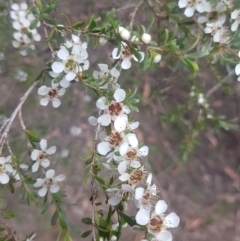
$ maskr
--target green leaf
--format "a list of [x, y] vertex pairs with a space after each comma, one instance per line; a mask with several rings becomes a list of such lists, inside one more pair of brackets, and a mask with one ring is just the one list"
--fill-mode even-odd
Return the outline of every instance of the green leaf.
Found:
[[129, 47], [132, 53], [137, 59], [139, 62], [142, 60], [142, 55], [137, 51], [139, 50], [137, 50], [133, 47], [129, 45]]
[[50, 42], [53, 38], [55, 34], [55, 28], [52, 28], [52, 29], [49, 34], [47, 38], [47, 42]]
[[64, 241], [72, 241], [72, 239], [68, 232], [66, 232], [64, 239]]
[[57, 220], [58, 220], [59, 215], [59, 211], [57, 210], [56, 210], [53, 215], [51, 220], [51, 224], [52, 226], [56, 225]]
[[85, 25], [85, 22], [78, 22], [74, 24], [71, 26], [71, 27], [76, 30], [78, 30], [83, 26]]
[[9, 181], [9, 185], [11, 193], [14, 193], [15, 191], [15, 189], [12, 181]]
[[135, 225], [136, 223], [134, 218], [132, 217], [130, 217], [123, 213], [119, 212], [119, 214], [124, 221], [130, 225], [128, 226], [132, 226], [131, 227]]
[[43, 11], [45, 14], [49, 14], [55, 7], [55, 4], [52, 4], [48, 5], [48, 3]]
[[92, 220], [89, 218], [84, 218], [81, 220], [84, 224], [89, 225], [93, 224], [92, 223]]
[[48, 24], [56, 26], [58, 23], [56, 19], [52, 19], [44, 16], [43, 18]]
[[71, 231], [72, 230], [73, 231], [79, 236], [81, 235], [81, 232], [79, 228], [74, 224], [70, 222], [68, 222], [68, 225]]
[[197, 64], [197, 63], [185, 57], [184, 58], [180, 58], [180, 59], [184, 64], [188, 66], [191, 71], [192, 71], [195, 75], [198, 70], [199, 72], [199, 68]]
[[62, 229], [67, 230], [68, 228], [67, 222], [64, 216], [60, 215], [60, 224]]
[[43, 7], [42, 4], [41, 0], [35, 0], [35, 2], [40, 12], [41, 12]]
[[15, 217], [14, 213], [9, 211], [10, 212], [5, 212], [1, 211], [1, 214], [4, 219], [10, 219]]
[[104, 22], [106, 21], [107, 17], [106, 13], [105, 12], [101, 12], [100, 17], [101, 17], [101, 21]]
[[30, 27], [31, 30], [36, 29], [39, 22], [39, 19], [37, 18], [35, 19], [31, 22]]
[[94, 29], [97, 25], [96, 22], [95, 17], [93, 14], [88, 25], [86, 28], [90, 31]]
[[188, 54], [186, 56], [191, 59], [198, 59], [206, 56], [209, 55], [209, 51], [207, 50], [203, 50], [205, 51], [199, 51], [194, 53]]
[[94, 176], [94, 177], [101, 185], [105, 186], [106, 185], [105, 181], [101, 178], [97, 176]]
[[170, 30], [166, 29], [164, 31], [164, 44], [166, 44], [169, 38], [169, 31]]
[[93, 230], [89, 230], [85, 232], [80, 236], [83, 238], [85, 238], [89, 236], [92, 231]]
[[35, 142], [40, 142], [40, 139], [38, 138], [38, 134], [32, 131], [25, 129], [25, 133], [30, 141]]

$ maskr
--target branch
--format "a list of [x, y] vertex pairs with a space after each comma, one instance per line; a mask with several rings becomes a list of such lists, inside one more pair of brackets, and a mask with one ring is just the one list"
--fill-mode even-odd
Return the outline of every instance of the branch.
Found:
[[14, 111], [9, 119], [9, 120], [3, 133], [0, 139], [0, 154], [2, 151], [2, 149], [6, 139], [7, 139], [8, 133], [10, 130], [13, 122], [19, 112], [24, 104], [26, 100], [33, 90], [37, 85], [39, 82], [39, 80], [38, 80], [33, 83], [24, 95], [20, 100], [20, 102], [17, 107], [16, 107]]
[[134, 10], [130, 15], [131, 16], [130, 20], [130, 24], [129, 25], [131, 28], [132, 30], [134, 20], [137, 12], [139, 8], [144, 2], [146, 0], [141, 0], [136, 6]]

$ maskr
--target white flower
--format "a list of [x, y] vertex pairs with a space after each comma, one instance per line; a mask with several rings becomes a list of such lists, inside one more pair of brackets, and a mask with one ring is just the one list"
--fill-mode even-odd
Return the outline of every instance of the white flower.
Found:
[[105, 38], [101, 37], [100, 36], [99, 41], [100, 45], [104, 46], [107, 42], [107, 40]]
[[236, 9], [231, 13], [231, 19], [235, 20], [231, 26], [231, 29], [232, 31], [236, 31], [238, 29], [240, 22], [240, 10]]
[[50, 161], [48, 160], [48, 156], [49, 156], [55, 153], [56, 151], [56, 146], [53, 146], [47, 149], [47, 140], [43, 139], [40, 142], [40, 146], [41, 150], [35, 149], [34, 149], [31, 154], [31, 158], [33, 161], [37, 161], [33, 164], [32, 168], [32, 172], [36, 172], [39, 168], [39, 166], [42, 166], [44, 168], [48, 167], [50, 165]]
[[40, 178], [39, 177], [34, 185], [36, 187], [43, 187], [38, 191], [38, 195], [41, 197], [45, 196], [48, 190], [50, 190], [51, 193], [55, 193], [59, 191], [60, 187], [59, 188], [58, 182], [60, 182], [64, 180], [65, 179], [65, 175], [61, 174], [55, 177], [55, 171], [52, 169], [51, 169], [46, 172], [45, 177], [44, 179]]
[[11, 157], [10, 155], [6, 157], [0, 157], [0, 183], [3, 184], [7, 184], [9, 181], [10, 180], [9, 175], [8, 173], [12, 173], [13, 172], [13, 168], [11, 164], [10, 165], [11, 161]]
[[200, 93], [198, 97], [198, 104], [202, 104], [201, 105], [205, 103], [206, 101], [203, 93]]
[[125, 99], [126, 95], [126, 92], [122, 89], [116, 89], [113, 96], [115, 101], [111, 101], [107, 106], [106, 103], [106, 97], [104, 97], [104, 96], [97, 100], [96, 105], [100, 110], [104, 110], [104, 114], [101, 115], [98, 119], [98, 123], [102, 125], [103, 126], [108, 126], [111, 122], [113, 119], [114, 123], [114, 127], [118, 132], [123, 131], [127, 128], [128, 119], [126, 114], [130, 114], [130, 109], [122, 103]]
[[165, 214], [164, 214], [167, 209], [167, 205], [165, 201], [163, 200], [159, 200], [156, 205], [155, 207], [155, 211], [152, 213], [148, 210], [144, 208], [140, 208], [136, 215], [136, 222], [140, 225], [144, 226], [147, 225], [148, 232], [152, 233], [153, 235], [157, 236], [163, 231], [169, 228], [174, 228], [178, 226], [180, 221], [180, 219], [175, 213], [171, 213], [165, 216]]
[[[20, 176], [18, 169], [17, 170], [14, 166], [13, 169], [13, 170], [11, 174], [15, 179], [15, 180], [19, 181], [21, 179]], [[20, 164], [19, 167], [19, 168], [23, 170], [27, 170], [28, 169], [28, 165], [24, 164]]]
[[[64, 88], [68, 88], [70, 86], [70, 82], [66, 80], [65, 76], [63, 76], [59, 83], [60, 86]], [[50, 71], [49, 74], [53, 79], [54, 80], [56, 80], [61, 74], [60, 72], [59, 74], [52, 72], [54, 71]]]
[[[57, 61], [53, 62], [51, 67], [52, 67], [53, 72], [57, 74], [62, 73], [66, 73], [66, 76], [65, 77], [67, 81], [78, 80], [78, 78], [77, 78], [79, 74], [82, 75], [82, 71], [87, 70], [89, 67], [89, 61], [87, 60], [83, 60], [80, 55], [73, 54], [64, 46], [63, 45], [57, 53], [58, 58], [62, 61], [61, 62]], [[79, 45], [79, 48], [82, 49], [80, 45]], [[74, 45], [77, 46], [78, 46], [78, 45]]]
[[28, 74], [25, 72], [19, 69], [17, 69], [16, 74], [15, 72], [14, 78], [20, 82], [23, 82], [27, 80]]
[[151, 42], [151, 35], [147, 33], [143, 33], [141, 37], [142, 43], [143, 41], [146, 45], [147, 44]]
[[72, 126], [70, 129], [70, 134], [73, 136], [78, 136], [82, 133], [82, 129], [81, 128], [76, 126]]
[[113, 206], [117, 206], [121, 201], [130, 202], [133, 200], [135, 191], [134, 188], [127, 184], [122, 184], [120, 189], [116, 188], [109, 188], [105, 191], [108, 193], [113, 194], [108, 200], [108, 204]]
[[161, 61], [162, 57], [161, 54], [158, 54], [154, 57], [153, 62], [153, 63], [157, 63]]
[[199, 13], [208, 12], [211, 8], [211, 7], [210, 3], [205, 0], [179, 0], [178, 4], [179, 8], [186, 8], [184, 12], [184, 13], [187, 17], [191, 17], [195, 14], [194, 13], [196, 9]]
[[118, 30], [120, 35], [122, 39], [127, 40], [129, 40], [131, 35], [129, 31], [123, 27], [119, 26]]
[[61, 100], [60, 102], [59, 97], [64, 95], [65, 91], [65, 89], [63, 88], [59, 88], [57, 83], [54, 83], [54, 81], [52, 81], [52, 87], [42, 86], [38, 89], [38, 94], [44, 97], [44, 98], [41, 99], [40, 104], [40, 105], [45, 106], [47, 106], [49, 102], [50, 101], [51, 101], [54, 108], [56, 108], [60, 106], [61, 104]]
[[131, 60], [133, 59], [138, 62], [142, 62], [145, 56], [144, 52], [139, 52], [140, 58], [140, 60], [137, 59], [135, 55], [133, 55], [130, 49], [126, 43], [122, 42], [121, 48], [118, 55], [118, 48], [114, 48], [112, 52], [112, 55], [113, 59], [119, 59], [119, 57], [122, 61], [121, 66], [123, 69], [129, 69], [131, 66]]
[[141, 187], [136, 188], [135, 193], [135, 198], [137, 202], [137, 207], [141, 209], [142, 208], [146, 209], [147, 210], [151, 210], [153, 205], [155, 205], [158, 197], [157, 194], [157, 187], [154, 183], [152, 186], [148, 185], [146, 189], [145, 189]]
[[226, 19], [226, 17], [225, 13], [224, 13], [227, 9], [225, 4], [219, 1], [215, 8], [211, 9], [213, 8], [208, 9], [208, 13], [207, 16], [201, 16], [198, 18], [198, 22], [200, 23], [211, 22], [218, 22], [222, 25], [223, 25]]
[[120, 73], [116, 68], [112, 68], [111, 70], [108, 69], [108, 65], [104, 64], [98, 64], [100, 71], [94, 71], [93, 73], [93, 77], [98, 80], [102, 80], [99, 84], [100, 88], [103, 89], [108, 89], [109, 84], [110, 85], [116, 89], [120, 87], [119, 86], [117, 83], [117, 80], [120, 75]]

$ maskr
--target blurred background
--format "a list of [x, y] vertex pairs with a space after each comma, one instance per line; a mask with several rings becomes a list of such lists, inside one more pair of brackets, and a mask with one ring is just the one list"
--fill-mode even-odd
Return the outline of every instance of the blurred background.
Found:
[[[201, 71], [195, 78], [171, 54], [163, 56], [162, 61], [146, 71], [141, 70], [141, 64], [134, 63], [130, 70], [122, 71], [119, 83], [124, 89], [138, 87], [137, 97], [141, 100], [138, 105], [140, 112], [131, 114], [141, 125], [136, 131], [140, 142], [144, 142], [151, 149], [148, 158], [154, 178], [163, 198], [170, 203], [168, 212], [175, 211], [181, 218], [180, 226], [172, 231], [175, 241], [216, 241], [223, 240], [240, 241], [240, 164], [239, 103], [240, 89], [232, 70], [233, 66], [220, 63], [211, 64], [205, 60], [198, 62]], [[88, 124], [87, 117], [98, 114], [95, 105], [96, 97], [90, 92], [86, 92], [82, 83], [78, 82], [71, 85], [62, 99], [62, 105], [56, 109], [52, 108], [51, 104], [45, 107], [39, 105], [40, 97], [35, 88], [23, 107], [23, 118], [28, 129], [38, 132], [40, 138], [48, 139], [48, 146], [57, 145], [57, 152], [51, 158], [52, 167], [68, 177], [61, 187], [67, 192], [66, 207], [69, 220], [77, 225], [83, 231], [89, 230], [80, 220], [91, 215], [91, 204], [89, 200], [91, 194], [89, 181], [83, 189], [82, 184], [85, 174], [83, 158], [91, 153], [94, 137], [94, 127]], [[36, 49], [23, 58], [11, 45], [13, 31], [8, 13], [11, 1], [0, 0], [0, 126], [10, 116], [20, 99], [39, 73], [52, 58], [45, 39], [42, 27], [38, 28], [43, 40], [36, 44]], [[14, 195], [10, 193], [8, 188], [0, 188], [0, 198], [17, 216], [8, 222], [16, 232], [17, 237], [23, 238], [25, 234], [32, 232], [37, 233], [35, 240], [56, 240], [59, 230], [58, 226], [50, 227], [51, 217], [54, 212], [54, 207], [50, 207], [47, 213], [41, 214], [41, 205], [28, 207], [19, 190], [20, 184], [16, 182]], [[67, 21], [60, 13], [65, 14], [74, 22], [90, 18], [91, 14], [100, 15], [101, 11], [110, 11], [113, 7], [123, 27], [129, 25], [131, 15], [139, 0], [125, 1], [59, 0], [57, 8], [53, 15], [63, 24]], [[163, 10], [167, 3], [160, 0], [150, 0], [143, 4], [139, 9], [133, 23], [148, 26], [153, 15], [156, 19], [150, 32], [154, 40], [161, 39], [161, 33], [167, 26], [166, 14]], [[30, 159], [25, 138], [17, 117], [10, 132], [10, 143], [15, 153], [29, 165]], [[108, 42], [104, 47], [100, 46], [88, 49], [90, 64], [89, 75], [98, 68], [97, 63], [112, 63], [111, 53], [114, 46]], [[210, 111], [215, 117], [213, 122], [209, 114], [198, 101], [199, 93], [208, 93], [207, 101]], [[120, 240], [142, 240], [133, 230], [129, 232]], [[192, 28], [192, 24], [178, 29], [180, 39], [182, 31]], [[74, 240], [81, 239], [75, 234]], [[174, 4], [178, 1], [168, 1]]]

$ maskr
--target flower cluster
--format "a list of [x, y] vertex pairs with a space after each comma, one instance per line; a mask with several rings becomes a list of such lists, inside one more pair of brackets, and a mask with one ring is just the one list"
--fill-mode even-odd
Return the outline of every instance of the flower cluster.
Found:
[[[11, 6], [10, 16], [13, 20], [12, 25], [15, 30], [14, 34], [13, 35], [14, 40], [12, 41], [13, 47], [21, 49], [20, 50], [20, 54], [24, 56], [28, 55], [27, 54], [27, 51], [29, 48], [33, 50], [35, 49], [34, 41], [40, 41], [41, 37], [36, 29], [30, 29], [31, 24], [35, 19], [34, 15], [30, 12], [29, 11], [28, 6], [26, 3], [22, 3], [18, 4], [14, 2]], [[40, 22], [38, 22], [37, 27], [41, 26], [40, 25]]]
[[[125, 212], [133, 202], [138, 210], [135, 217], [136, 223], [140, 226], [146, 226], [148, 233], [154, 235], [155, 240], [164, 241], [171, 240], [173, 235], [167, 230], [178, 226], [180, 219], [174, 212], [167, 215], [164, 214], [167, 208], [167, 204], [163, 200], [159, 200], [158, 190], [155, 184], [152, 184], [152, 175], [145, 167], [143, 163], [144, 158], [148, 155], [149, 147], [140, 144], [134, 131], [139, 126], [139, 122], [130, 121], [129, 114], [131, 110], [129, 106], [132, 96], [128, 94], [118, 85], [118, 88], [113, 88], [113, 93], [109, 96], [104, 96], [99, 98], [96, 103], [101, 115], [97, 118], [92, 116], [88, 119], [91, 125], [98, 125], [101, 130], [99, 134], [99, 142], [97, 146], [97, 150], [99, 154], [106, 157], [106, 163], [102, 163], [104, 167], [112, 171], [117, 170], [119, 183], [113, 187], [109, 187], [106, 191], [108, 195], [108, 204], [114, 206], [122, 205]], [[106, 65], [99, 65], [100, 69], [105, 71], [97, 75], [103, 76], [105, 72], [111, 74], [112, 70], [109, 71]]]
[[84, 71], [88, 70], [89, 66], [88, 56], [87, 49], [87, 42], [81, 42], [80, 37], [72, 34], [72, 39], [65, 42], [56, 53], [56, 57], [55, 61], [51, 64], [52, 71], [49, 72], [50, 77], [52, 78], [51, 87], [41, 86], [38, 90], [39, 95], [43, 96], [40, 102], [41, 105], [44, 106], [48, 105], [49, 102], [52, 102], [53, 107], [56, 108], [60, 106], [62, 101], [58, 98], [64, 95], [66, 88], [70, 87], [70, 82], [77, 81], [81, 80], [84, 75]]
[[[48, 157], [56, 152], [56, 147], [54, 146], [47, 148], [47, 141], [43, 138], [40, 142], [40, 149], [34, 149], [31, 154], [31, 159], [35, 162], [32, 166], [32, 172], [36, 172], [40, 169], [38, 168], [41, 167], [43, 172], [43, 168], [47, 168], [50, 164], [50, 159], [49, 161]], [[61, 175], [55, 176], [55, 172], [52, 168], [45, 173], [45, 178], [39, 178], [37, 179], [35, 184], [33, 185], [36, 187], [41, 187], [38, 192], [39, 196], [41, 197], [45, 196], [49, 189], [51, 193], [55, 193], [59, 191], [60, 187], [59, 188], [58, 182], [64, 181], [65, 177], [62, 173]]]

